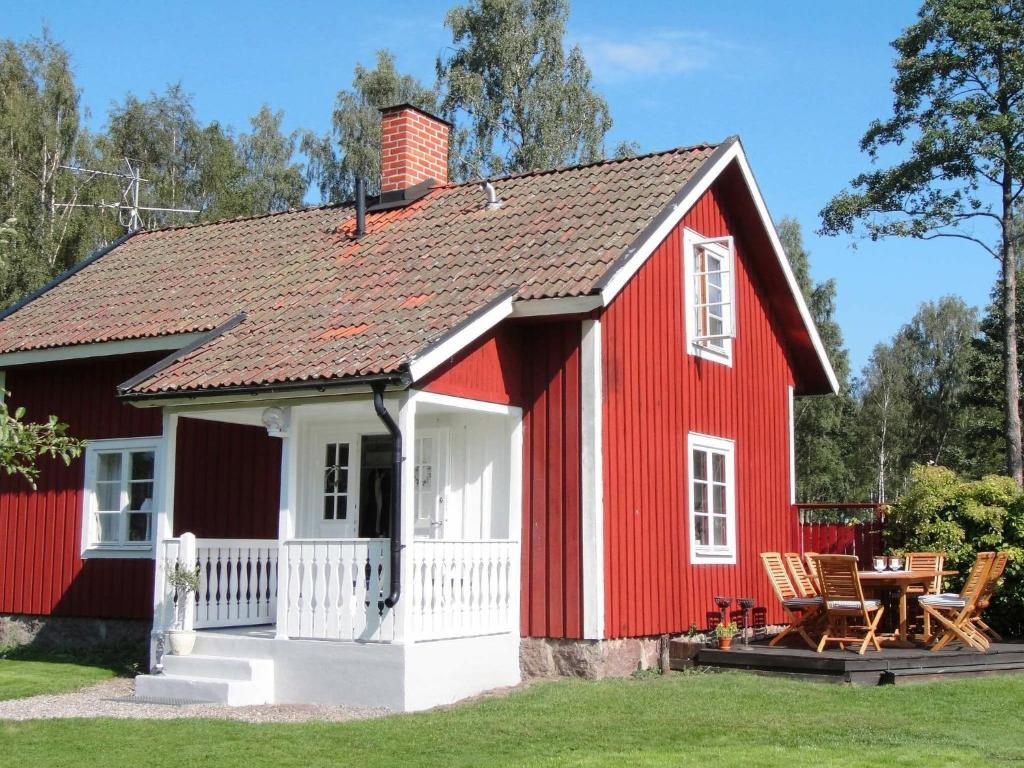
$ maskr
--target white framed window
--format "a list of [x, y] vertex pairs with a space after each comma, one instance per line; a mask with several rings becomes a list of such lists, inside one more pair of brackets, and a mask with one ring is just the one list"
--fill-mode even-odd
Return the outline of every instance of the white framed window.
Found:
[[689, 229], [683, 229], [684, 294], [687, 350], [690, 354], [731, 366], [736, 323], [734, 239], [730, 237], [707, 238]]
[[690, 542], [690, 561], [694, 564], [711, 563], [732, 564], [736, 562], [735, 444], [731, 440], [690, 432], [688, 439], [689, 491], [688, 495]]
[[85, 452], [85, 481], [83, 499], [82, 557], [152, 557], [156, 502], [159, 492], [161, 459], [163, 440], [159, 437], [87, 441]]

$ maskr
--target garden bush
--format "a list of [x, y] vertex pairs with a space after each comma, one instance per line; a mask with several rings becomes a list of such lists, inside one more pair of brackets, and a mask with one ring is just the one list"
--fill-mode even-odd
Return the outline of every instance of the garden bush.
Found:
[[[979, 480], [965, 480], [945, 467], [916, 465], [911, 471], [909, 486], [898, 502], [891, 507], [886, 518], [885, 531], [887, 546], [898, 551], [943, 551], [947, 553], [947, 567], [966, 573], [978, 551], [1009, 551], [1010, 557], [1001, 587], [994, 598], [986, 617], [1000, 632], [1016, 637], [1024, 636], [1024, 495], [1010, 477], [987, 476]], [[959, 590], [963, 578], [952, 580], [951, 586]]]

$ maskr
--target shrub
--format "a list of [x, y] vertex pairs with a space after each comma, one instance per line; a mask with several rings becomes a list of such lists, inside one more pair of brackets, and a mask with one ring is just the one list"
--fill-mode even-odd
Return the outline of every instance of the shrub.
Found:
[[[947, 567], [965, 574], [979, 551], [1008, 551], [1010, 556], [1002, 586], [998, 591], [987, 614], [987, 620], [1000, 631], [1015, 636], [1024, 635], [1024, 496], [1010, 477], [991, 476], [972, 481], [961, 478], [945, 467], [916, 465], [911, 469], [909, 486], [897, 504], [890, 509], [886, 519], [885, 532], [887, 544], [894, 549], [909, 551], [944, 551], [947, 555]], [[952, 586], [958, 590], [963, 582], [954, 578]]]

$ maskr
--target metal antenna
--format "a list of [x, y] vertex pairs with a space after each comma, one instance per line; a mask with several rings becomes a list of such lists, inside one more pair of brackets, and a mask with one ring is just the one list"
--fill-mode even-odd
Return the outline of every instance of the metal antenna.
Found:
[[141, 177], [138, 165], [132, 163], [126, 156], [124, 160], [128, 172], [123, 173], [90, 169], [67, 165], [58, 166], [63, 169], [88, 176], [86, 182], [97, 176], [104, 176], [118, 178], [127, 182], [123, 189], [121, 202], [107, 202], [101, 199], [98, 203], [80, 203], [74, 202], [54, 203], [55, 208], [95, 208], [115, 210], [118, 214], [119, 221], [129, 234], [143, 227], [140, 212], [160, 212], [194, 214], [201, 212], [196, 209], [146, 206], [139, 205], [140, 187], [142, 182], [150, 183], [148, 179]]

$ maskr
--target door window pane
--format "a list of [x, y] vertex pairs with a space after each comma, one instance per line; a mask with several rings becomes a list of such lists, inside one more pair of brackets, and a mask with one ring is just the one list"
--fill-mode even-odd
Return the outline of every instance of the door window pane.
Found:
[[324, 496], [323, 519], [327, 521], [347, 519], [347, 496], [349, 485], [349, 443], [326, 443], [325, 449], [324, 470]]

